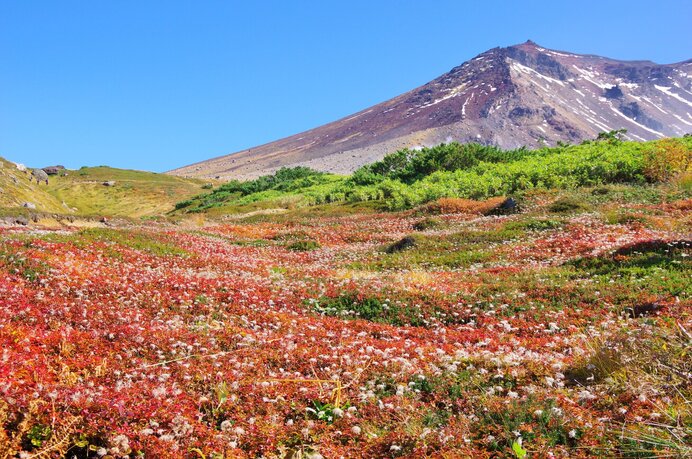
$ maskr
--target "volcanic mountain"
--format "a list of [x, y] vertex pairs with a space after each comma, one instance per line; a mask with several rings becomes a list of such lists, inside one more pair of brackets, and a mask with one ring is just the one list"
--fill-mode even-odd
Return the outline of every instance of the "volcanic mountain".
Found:
[[523, 44], [486, 51], [425, 85], [340, 120], [270, 143], [173, 170], [171, 174], [190, 176], [247, 179], [270, 173], [283, 166], [308, 166], [318, 170], [346, 173], [404, 147], [413, 148], [453, 141], [493, 144], [505, 148], [554, 144], [558, 141], [575, 142], [595, 137], [599, 132], [625, 128], [630, 139], [643, 140], [682, 135], [692, 130], [692, 59], [676, 64], [659, 65], [650, 61], [620, 61], [592, 55], [582, 55], [546, 49], [528, 40]]

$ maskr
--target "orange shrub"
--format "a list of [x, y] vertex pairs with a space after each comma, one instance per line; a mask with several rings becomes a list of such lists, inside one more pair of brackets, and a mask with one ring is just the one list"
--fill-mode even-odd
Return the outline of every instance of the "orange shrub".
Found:
[[671, 203], [671, 207], [678, 210], [687, 211], [692, 211], [692, 199], [681, 199], [683, 200], [678, 200]]
[[441, 198], [424, 206], [423, 209], [425, 212], [439, 214], [451, 214], [455, 213], [468, 214], [487, 214], [496, 209], [506, 200], [506, 197], [497, 197], [482, 201], [459, 198], [447, 197], [449, 198]]
[[644, 173], [647, 179], [652, 182], [665, 182], [670, 180], [679, 175], [692, 171], [692, 150], [683, 143], [675, 139], [664, 139], [655, 143], [645, 152], [644, 161]]

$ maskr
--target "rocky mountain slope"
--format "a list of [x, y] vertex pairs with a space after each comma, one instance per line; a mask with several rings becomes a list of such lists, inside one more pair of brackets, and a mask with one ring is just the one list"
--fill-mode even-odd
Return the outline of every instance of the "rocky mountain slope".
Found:
[[594, 137], [600, 132], [624, 128], [632, 140], [647, 140], [670, 136], [679, 136], [692, 131], [692, 60], [675, 64], [661, 65], [648, 61], [620, 61], [602, 57], [549, 50], [528, 41], [520, 45], [489, 50], [425, 85], [348, 117], [278, 141], [177, 169], [169, 173], [186, 176], [246, 179], [269, 173], [283, 166], [305, 165], [320, 170], [344, 174], [400, 148], [426, 146], [454, 140], [463, 142], [474, 141], [508, 148], [526, 145], [554, 144], [558, 141], [575, 142]]

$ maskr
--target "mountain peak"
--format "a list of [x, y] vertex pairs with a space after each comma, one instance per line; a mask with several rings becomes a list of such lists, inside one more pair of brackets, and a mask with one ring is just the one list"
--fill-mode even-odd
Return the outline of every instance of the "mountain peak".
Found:
[[508, 46], [508, 48], [512, 48], [519, 49], [537, 51], [544, 50], [546, 49], [542, 47], [532, 40], [530, 39], [529, 39], [524, 42], [519, 44]]
[[453, 141], [493, 144], [506, 148], [525, 146], [535, 147], [559, 141], [576, 142], [594, 137], [600, 132], [625, 128], [630, 139], [643, 140], [682, 135], [692, 130], [692, 118], [688, 113], [692, 104], [692, 84], [687, 63], [660, 65], [646, 61], [622, 61], [543, 48], [530, 39], [522, 44], [488, 50], [426, 84], [384, 102], [342, 119], [281, 140], [171, 171], [180, 175], [247, 179], [270, 173], [284, 166], [306, 166], [325, 171], [348, 173], [360, 166], [381, 159], [384, 155], [399, 149], [433, 145]]

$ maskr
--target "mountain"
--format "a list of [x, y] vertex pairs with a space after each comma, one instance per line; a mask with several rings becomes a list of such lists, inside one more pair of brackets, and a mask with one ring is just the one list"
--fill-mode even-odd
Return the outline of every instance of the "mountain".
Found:
[[546, 49], [531, 41], [522, 44], [486, 51], [427, 84], [343, 119], [270, 143], [170, 171], [175, 175], [247, 179], [270, 173], [283, 166], [305, 165], [319, 170], [346, 173], [398, 149], [432, 145], [454, 140], [463, 142], [474, 141], [506, 148], [554, 144], [558, 141], [575, 142], [595, 137], [599, 132], [625, 128], [631, 140], [647, 140], [670, 136], [679, 136], [692, 131], [692, 60], [675, 64], [661, 65], [648, 61], [622, 61], [591, 55], [582, 55]]

